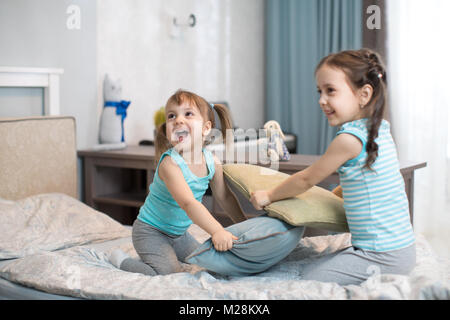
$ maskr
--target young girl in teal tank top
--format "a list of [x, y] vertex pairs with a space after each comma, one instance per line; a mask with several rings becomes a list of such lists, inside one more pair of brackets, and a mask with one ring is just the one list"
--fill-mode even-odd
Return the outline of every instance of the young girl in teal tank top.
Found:
[[211, 105], [203, 98], [191, 92], [179, 90], [167, 100], [165, 108], [166, 122], [159, 127], [155, 139], [157, 167], [150, 191], [133, 226], [132, 236], [133, 244], [141, 260], [132, 259], [120, 250], [115, 250], [110, 257], [110, 261], [117, 267], [125, 271], [141, 273], [148, 275], [167, 274], [182, 271], [179, 261], [183, 261], [200, 244], [186, 231], [193, 222], [210, 234], [215, 250], [226, 251], [232, 248], [233, 241], [238, 239], [228, 231], [216, 220], [202, 203], [202, 197], [210, 185], [215, 199], [235, 223], [247, 220], [235, 196], [225, 183], [220, 160], [204, 148], [206, 138], [215, 127], [215, 112], [221, 120], [222, 136], [226, 138], [226, 132], [231, 126], [228, 109], [221, 104]]

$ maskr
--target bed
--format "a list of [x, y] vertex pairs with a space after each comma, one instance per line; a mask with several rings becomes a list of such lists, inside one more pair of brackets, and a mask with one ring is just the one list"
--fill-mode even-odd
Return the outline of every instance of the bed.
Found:
[[[450, 261], [437, 257], [424, 237], [417, 235], [417, 263], [410, 275], [406, 276], [373, 273], [369, 279], [360, 285], [340, 286], [336, 284], [301, 280], [302, 265], [318, 256], [335, 251], [350, 245], [350, 235], [346, 233], [302, 238], [293, 250], [282, 260], [263, 272], [250, 276], [225, 276], [214, 273], [194, 264], [183, 264], [183, 272], [169, 275], [149, 277], [116, 269], [107, 258], [112, 249], [120, 248], [132, 256], [137, 257], [131, 242], [131, 231], [129, 226], [125, 226], [78, 200], [77, 187], [77, 168], [75, 132], [75, 119], [71, 117], [44, 116], [18, 119], [0, 119], [0, 299], [187, 299], [191, 300], [230, 299], [274, 300], [293, 299], [450, 299]], [[197, 226], [193, 224], [189, 230], [199, 242], [205, 241], [209, 236]]]

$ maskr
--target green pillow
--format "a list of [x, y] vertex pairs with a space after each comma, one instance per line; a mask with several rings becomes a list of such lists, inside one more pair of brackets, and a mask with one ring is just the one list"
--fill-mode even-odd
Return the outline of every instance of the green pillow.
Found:
[[[315, 186], [307, 191], [295, 197], [274, 202], [264, 208], [268, 215], [282, 220], [294, 226], [304, 226], [323, 229], [338, 232], [348, 232], [349, 230], [343, 205], [343, 199], [323, 188]], [[264, 167], [248, 164], [224, 164], [223, 169], [226, 179], [233, 185], [249, 200], [252, 191], [271, 189], [276, 186], [289, 177], [289, 175]]]

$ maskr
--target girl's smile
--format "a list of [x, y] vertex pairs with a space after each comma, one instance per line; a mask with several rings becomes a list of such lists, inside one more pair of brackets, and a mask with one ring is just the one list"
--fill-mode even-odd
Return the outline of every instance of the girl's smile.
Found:
[[319, 104], [322, 110], [326, 116], [330, 125], [333, 126], [339, 126], [345, 123], [366, 117], [366, 110], [360, 107], [364, 104], [365, 99], [361, 99], [361, 95], [359, 90], [355, 90], [350, 86], [345, 74], [342, 70], [336, 68], [332, 68], [327, 65], [323, 65], [316, 73], [317, 88], [320, 95]]
[[171, 105], [166, 108], [166, 135], [173, 147], [182, 152], [183, 151], [192, 150], [195, 146], [199, 146], [200, 151], [202, 148], [204, 135], [205, 137], [208, 132], [208, 124], [211, 124], [208, 120], [205, 124], [201, 114], [198, 108], [189, 104], [188, 102], [185, 102], [180, 105]]
[[330, 109], [331, 110], [325, 109], [323, 109], [323, 111], [327, 117], [328, 117], [334, 114], [336, 112], [334, 111]]
[[184, 139], [188, 137], [189, 133], [190, 132], [186, 129], [178, 129], [173, 133], [174, 137], [173, 136], [172, 140], [176, 140], [178, 143], [183, 142]]

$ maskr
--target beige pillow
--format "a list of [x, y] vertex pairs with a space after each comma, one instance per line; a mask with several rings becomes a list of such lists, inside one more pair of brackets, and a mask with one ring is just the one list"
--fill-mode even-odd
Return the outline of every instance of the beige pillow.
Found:
[[[292, 225], [299, 226], [304, 226], [329, 230], [339, 232], [349, 232], [348, 226], [343, 205], [343, 200], [331, 192], [318, 186], [315, 186], [305, 192], [295, 197], [275, 202], [265, 207], [264, 211], [267, 211], [269, 216], [278, 218]], [[248, 164], [224, 164], [223, 169], [226, 179], [233, 185], [249, 200], [252, 191], [271, 189], [289, 177], [289, 175], [264, 167]]]

